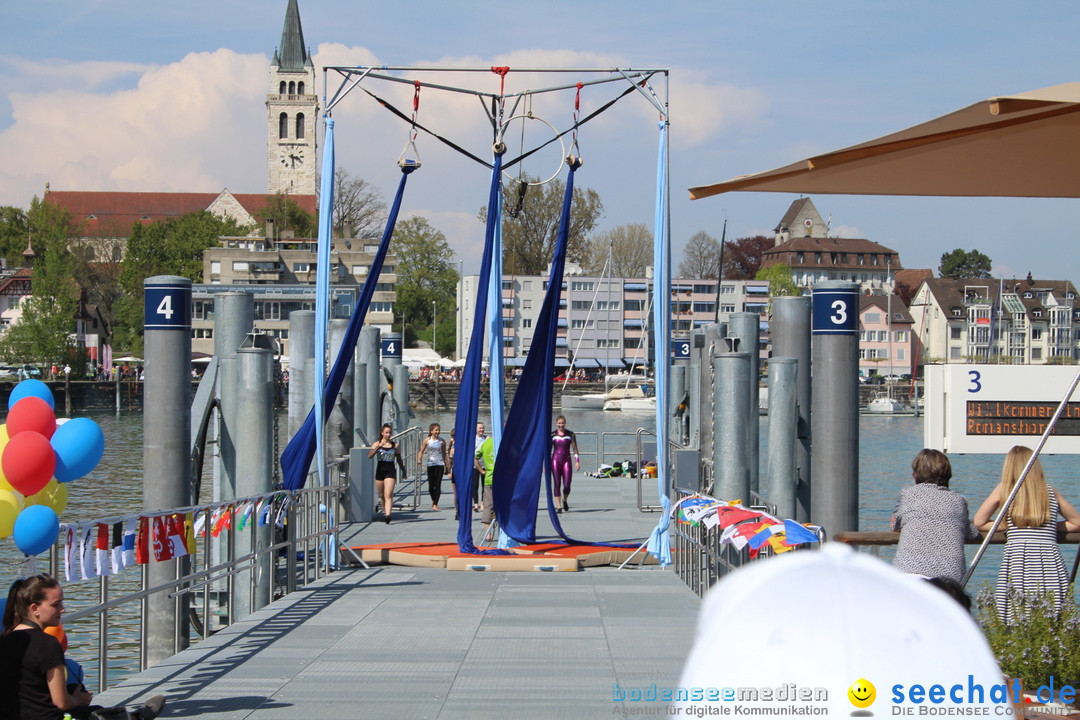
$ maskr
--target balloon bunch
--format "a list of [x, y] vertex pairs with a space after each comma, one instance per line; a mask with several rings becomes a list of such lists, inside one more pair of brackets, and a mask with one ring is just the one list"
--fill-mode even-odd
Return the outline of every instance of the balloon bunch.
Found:
[[69, 483], [88, 474], [96, 467], [104, 452], [104, 436], [99, 426], [90, 418], [56, 419], [54, 412], [54, 399], [48, 386], [39, 380], [27, 379], [16, 385], [9, 397], [7, 423], [0, 428], [0, 539], [13, 535], [16, 546], [27, 556], [37, 555], [49, 549], [56, 541], [59, 531], [59, 516], [67, 505]]

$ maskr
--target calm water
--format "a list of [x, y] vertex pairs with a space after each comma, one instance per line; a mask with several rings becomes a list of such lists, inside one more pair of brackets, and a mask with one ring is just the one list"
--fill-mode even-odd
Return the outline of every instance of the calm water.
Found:
[[[135, 513], [141, 509], [142, 413], [88, 414], [101, 425], [106, 437], [106, 455], [94, 472], [70, 485], [69, 503], [60, 520], [68, 522]], [[898, 491], [910, 482], [910, 461], [923, 446], [921, 418], [862, 416], [860, 428], [860, 530], [886, 530]], [[996, 484], [1003, 456], [952, 456], [954, 474], [951, 487], [966, 496], [973, 512]], [[121, 628], [111, 635], [109, 648], [110, 685], [132, 672], [137, 660], [137, 608], [133, 608], [115, 612], [111, 620]], [[640, 427], [652, 429], [655, 425], [649, 414], [566, 410], [569, 428], [584, 433], [632, 433]], [[1048, 456], [1042, 460], [1050, 481], [1068, 498], [1080, 503], [1080, 478], [1075, 460], [1067, 456]], [[71, 640], [70, 654], [88, 667], [91, 675], [96, 677], [95, 645], [97, 622], [92, 619], [65, 626]], [[64, 584], [70, 612], [97, 600], [98, 581]], [[969, 588], [973, 591], [996, 576], [1001, 549], [990, 548]], [[0, 558], [6, 581], [14, 578], [19, 569], [13, 565], [21, 559], [11, 539], [0, 540]], [[606, 438], [604, 447], [618, 459], [633, 458], [633, 438]], [[137, 590], [139, 572], [131, 568], [109, 581], [112, 590]], [[594, 470], [598, 438], [584, 437], [581, 443], [583, 470]], [[413, 423], [426, 428], [430, 422], [440, 422], [445, 429], [453, 426], [453, 414], [420, 412]], [[761, 458], [765, 458], [767, 418], [762, 418]], [[1071, 564], [1076, 547], [1065, 547], [1066, 564]], [[483, 409], [480, 419], [490, 426], [490, 415]], [[975, 548], [968, 547], [969, 561]], [[39, 569], [46, 569], [44, 559]]]

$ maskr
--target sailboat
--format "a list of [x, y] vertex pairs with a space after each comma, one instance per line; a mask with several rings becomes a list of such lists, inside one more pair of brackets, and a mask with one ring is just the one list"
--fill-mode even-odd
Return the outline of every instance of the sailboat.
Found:
[[[567, 382], [563, 382], [563, 392], [560, 397], [560, 404], [563, 409], [603, 409], [610, 396], [609, 383], [609, 377], [605, 366], [605, 385], [603, 393], [590, 393], [579, 395], [570, 394], [565, 392]], [[608, 298], [606, 314], [607, 327], [605, 333], [606, 337], [610, 338], [611, 330], [610, 326], [611, 310], [611, 274], [613, 255], [613, 240], [609, 245], [609, 256], [601, 277], [606, 281]], [[610, 342], [607, 342], [607, 360], [606, 365], [610, 367]], [[596, 295], [601, 287], [598, 285], [594, 294], [591, 307], [595, 306]], [[584, 331], [578, 341], [578, 349], [584, 337]]]
[[878, 392], [868, 405], [866, 409], [868, 413], [881, 414], [907, 413], [906, 408], [892, 396], [893, 382], [892, 366], [893, 358], [893, 342], [892, 323], [891, 300], [893, 292], [893, 284], [890, 268], [889, 276], [886, 314], [887, 318], [888, 354], [890, 376], [885, 386], [886, 392]]

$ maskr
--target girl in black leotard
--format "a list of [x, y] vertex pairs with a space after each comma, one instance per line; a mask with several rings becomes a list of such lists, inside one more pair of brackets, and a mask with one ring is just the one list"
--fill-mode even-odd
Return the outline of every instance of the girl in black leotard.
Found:
[[393, 505], [393, 493], [396, 482], [395, 461], [405, 475], [405, 468], [397, 444], [391, 440], [392, 428], [390, 424], [384, 424], [380, 431], [380, 437], [372, 446], [369, 452], [369, 458], [377, 457], [375, 476], [377, 494], [381, 498], [384, 518], [384, 522], [388, 524], [391, 520], [391, 516]]

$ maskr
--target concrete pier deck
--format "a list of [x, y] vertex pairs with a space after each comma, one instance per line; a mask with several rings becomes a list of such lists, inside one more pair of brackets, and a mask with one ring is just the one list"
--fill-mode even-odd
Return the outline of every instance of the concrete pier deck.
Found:
[[[425, 718], [601, 718], [664, 713], [663, 703], [613, 700], [621, 689], [675, 686], [691, 644], [699, 601], [671, 570], [648, 565], [636, 569], [590, 568], [577, 572], [454, 572], [443, 569], [384, 566], [336, 571], [95, 698], [104, 705], [136, 704], [151, 694], [164, 694], [169, 701], [163, 717], [282, 719]], [[568, 534], [583, 540], [643, 541], [659, 517], [636, 509], [636, 482], [630, 478], [596, 479], [576, 475], [569, 512], [559, 516]], [[395, 510], [392, 523], [353, 524], [342, 534], [343, 545], [360, 545], [399, 541], [453, 541], [456, 533], [451, 497], [445, 494], [439, 512], [432, 511], [425, 492], [420, 511]], [[542, 506], [538, 526], [539, 538], [554, 536]], [[645, 480], [645, 498], [656, 496], [654, 481]], [[479, 516], [474, 514], [474, 538], [480, 535]]]

